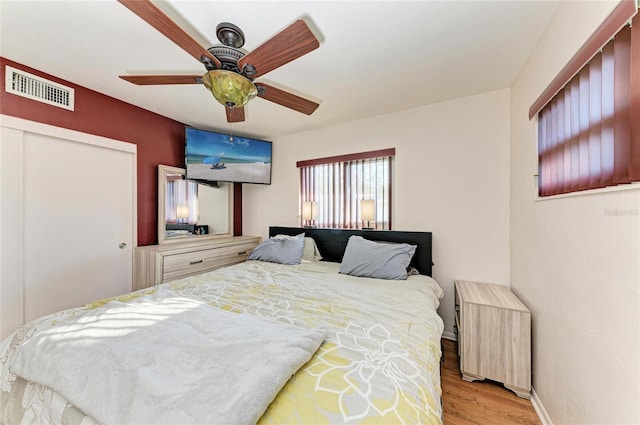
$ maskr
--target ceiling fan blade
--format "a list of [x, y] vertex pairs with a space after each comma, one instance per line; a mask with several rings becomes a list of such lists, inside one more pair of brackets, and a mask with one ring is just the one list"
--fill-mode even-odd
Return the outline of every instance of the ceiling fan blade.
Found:
[[318, 108], [319, 104], [282, 90], [262, 83], [257, 83], [255, 84], [258, 89], [258, 96], [264, 99], [278, 104], [305, 114], [310, 115]]
[[245, 121], [245, 114], [244, 107], [236, 108], [231, 108], [225, 107], [227, 119], [227, 122], [232, 123], [237, 122], [241, 122]]
[[136, 75], [134, 76], [124, 75], [119, 77], [122, 79], [137, 85], [159, 85], [182, 84], [202, 84], [202, 75]]
[[309, 28], [304, 20], [298, 20], [280, 32], [246, 55], [237, 62], [238, 67], [241, 71], [245, 65], [253, 67], [255, 71], [249, 67], [250, 71], [242, 71], [251, 78], [256, 78], [269, 72], [274, 69], [279, 67], [312, 51], [319, 47], [319, 42]]
[[204, 63], [209, 62], [217, 68], [221, 68], [221, 62], [206, 49], [202, 46], [185, 31], [155, 5], [149, 0], [117, 0], [134, 13], [199, 61]]

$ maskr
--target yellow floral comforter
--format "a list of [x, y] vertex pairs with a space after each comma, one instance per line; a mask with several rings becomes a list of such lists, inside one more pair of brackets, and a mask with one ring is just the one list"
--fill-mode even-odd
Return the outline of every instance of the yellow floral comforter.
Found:
[[[293, 266], [250, 261], [238, 265], [164, 284], [180, 296], [196, 299], [225, 310], [307, 327], [325, 325], [328, 330], [326, 339], [314, 356], [290, 379], [260, 419], [260, 424], [309, 424], [364, 423], [441, 424], [441, 393], [439, 373], [440, 345], [443, 323], [436, 311], [443, 292], [434, 280], [425, 276], [411, 276], [405, 281], [392, 281], [346, 276], [338, 273], [339, 264], [320, 262], [311, 262]], [[64, 423], [91, 424], [96, 422], [73, 406], [53, 389], [20, 378], [11, 373], [11, 362], [23, 343], [39, 331], [64, 322], [85, 309], [109, 308], [109, 299], [79, 308], [63, 311], [39, 319], [24, 326], [0, 344], [0, 423]], [[155, 287], [116, 298], [124, 302], [156, 291]]]

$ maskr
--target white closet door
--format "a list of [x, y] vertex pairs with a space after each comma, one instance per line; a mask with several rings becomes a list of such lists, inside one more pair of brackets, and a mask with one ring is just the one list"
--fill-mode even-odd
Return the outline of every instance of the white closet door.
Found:
[[118, 150], [32, 133], [24, 133], [24, 182], [24, 320], [28, 321], [45, 314], [128, 292], [132, 289], [133, 212], [134, 207], [132, 154]]

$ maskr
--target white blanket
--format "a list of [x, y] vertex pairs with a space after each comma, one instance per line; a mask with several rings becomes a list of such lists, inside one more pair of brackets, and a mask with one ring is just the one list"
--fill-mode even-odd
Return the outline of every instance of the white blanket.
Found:
[[298, 369], [308, 361], [323, 341], [327, 330], [321, 328], [309, 329], [220, 310], [198, 301], [179, 297], [164, 287], [157, 293], [126, 304], [114, 301], [103, 307], [78, 313], [72, 322], [43, 331], [26, 342], [20, 349], [11, 371], [22, 378], [51, 387], [76, 406], [102, 424], [163, 424], [214, 423], [252, 424], [257, 421], [281, 388]]

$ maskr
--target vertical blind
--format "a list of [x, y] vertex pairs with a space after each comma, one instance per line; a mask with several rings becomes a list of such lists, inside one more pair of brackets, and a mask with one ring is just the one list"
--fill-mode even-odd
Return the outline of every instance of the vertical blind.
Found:
[[359, 229], [363, 227], [360, 200], [372, 198], [375, 202], [375, 220], [368, 225], [379, 230], [391, 230], [391, 199], [392, 161], [395, 154], [395, 148], [380, 151], [366, 152], [344, 156], [297, 162], [300, 169], [301, 204], [305, 202], [318, 202], [317, 226], [327, 228]]
[[633, 27], [625, 26], [542, 108], [538, 114], [539, 196], [546, 196], [614, 185], [640, 180], [640, 164], [633, 159], [633, 152], [640, 149], [640, 135], [637, 130], [640, 123], [631, 119], [640, 107], [640, 100], [633, 90], [637, 92], [640, 73], [636, 58], [634, 63], [632, 50], [637, 57], [640, 40], [640, 22], [636, 16]]
[[166, 200], [167, 198], [165, 213], [167, 222], [172, 223], [180, 222], [177, 212], [179, 207], [186, 207], [189, 216], [183, 220], [190, 224], [196, 224], [198, 219], [198, 186], [196, 182], [179, 179], [168, 179], [166, 189]]

